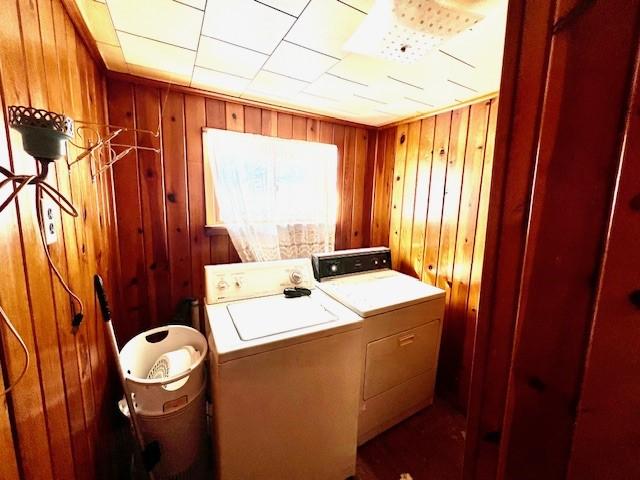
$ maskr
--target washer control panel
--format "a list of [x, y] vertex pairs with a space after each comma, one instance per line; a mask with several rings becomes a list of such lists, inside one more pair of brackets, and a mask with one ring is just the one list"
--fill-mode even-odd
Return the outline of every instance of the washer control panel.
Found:
[[376, 270], [383, 269], [391, 269], [391, 257], [390, 250], [386, 247], [378, 247], [374, 248], [368, 248], [338, 251], [330, 253], [316, 254], [312, 255], [313, 272], [315, 279], [319, 281], [333, 277]]
[[309, 289], [313, 288], [313, 277], [310, 258], [264, 262], [243, 263], [205, 266], [206, 303], [211, 304], [277, 294], [282, 293], [285, 288], [302, 287]]

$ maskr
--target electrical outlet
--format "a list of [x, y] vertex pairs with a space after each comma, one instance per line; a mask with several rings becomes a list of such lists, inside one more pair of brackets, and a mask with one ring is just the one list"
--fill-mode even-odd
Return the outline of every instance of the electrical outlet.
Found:
[[48, 198], [42, 199], [42, 208], [44, 224], [45, 237], [47, 245], [50, 245], [57, 242], [57, 233], [56, 226], [54, 220], [56, 212], [55, 210], [57, 207], [55, 203]]

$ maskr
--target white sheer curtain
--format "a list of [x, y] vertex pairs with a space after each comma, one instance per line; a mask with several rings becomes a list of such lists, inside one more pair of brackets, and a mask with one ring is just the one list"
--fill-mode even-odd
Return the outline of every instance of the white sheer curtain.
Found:
[[337, 176], [337, 149], [335, 145], [284, 139], [207, 128], [204, 137], [220, 219], [226, 226], [234, 246], [243, 262], [308, 257], [313, 253], [334, 251], [337, 202], [336, 180]]

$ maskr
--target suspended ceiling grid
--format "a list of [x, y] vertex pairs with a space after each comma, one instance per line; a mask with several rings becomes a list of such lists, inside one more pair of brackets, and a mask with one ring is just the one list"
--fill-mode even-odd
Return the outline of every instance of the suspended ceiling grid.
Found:
[[372, 0], [76, 0], [107, 67], [111, 70], [192, 87], [241, 98], [275, 104], [374, 126], [380, 126], [412, 116], [455, 106], [497, 91], [499, 87], [507, 1], [499, 1], [488, 16], [471, 29], [447, 41], [417, 63], [405, 64], [348, 52], [342, 48], [374, 5]]

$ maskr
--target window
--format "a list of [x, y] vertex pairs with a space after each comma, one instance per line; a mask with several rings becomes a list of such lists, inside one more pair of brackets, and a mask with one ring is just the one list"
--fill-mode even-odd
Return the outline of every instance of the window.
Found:
[[205, 129], [203, 134], [207, 177], [207, 224], [224, 224], [243, 261], [291, 258], [320, 251], [333, 251], [337, 205], [337, 148], [333, 145], [285, 139], [214, 129]]

